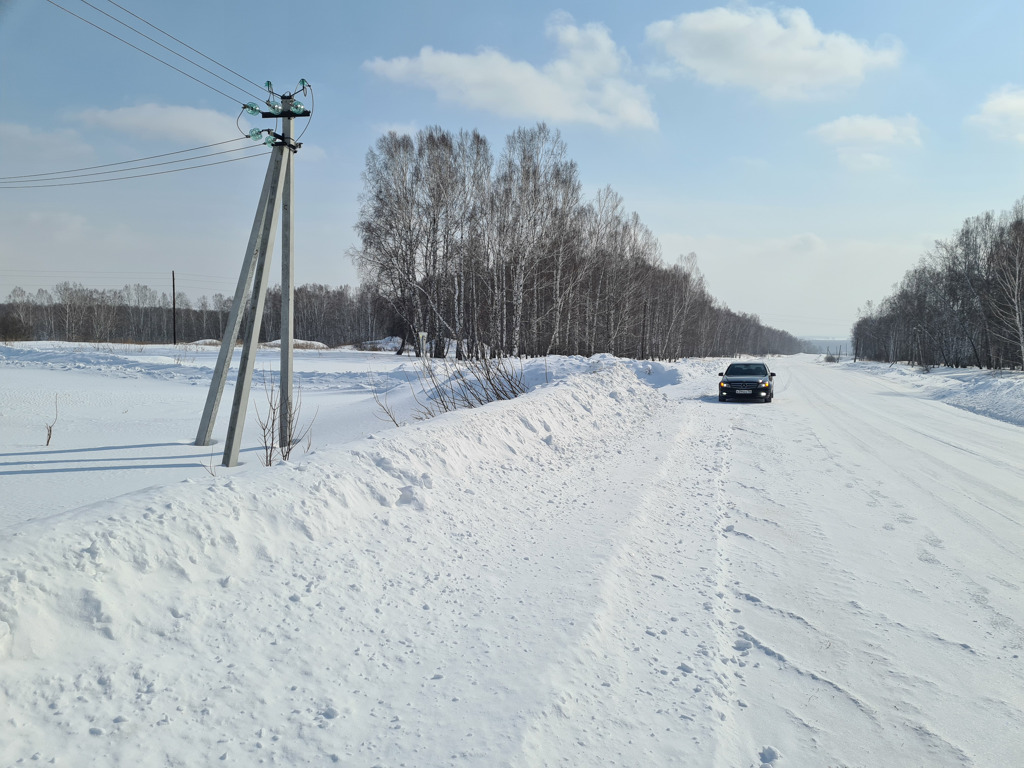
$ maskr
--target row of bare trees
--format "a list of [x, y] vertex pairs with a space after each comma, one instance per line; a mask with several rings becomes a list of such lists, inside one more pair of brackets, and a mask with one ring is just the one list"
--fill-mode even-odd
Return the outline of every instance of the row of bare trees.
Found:
[[[7, 339], [31, 339], [104, 342], [125, 341], [140, 343], [166, 342], [171, 340], [173, 332], [172, 300], [167, 293], [160, 293], [142, 284], [127, 285], [119, 289], [97, 289], [85, 287], [81, 283], [64, 281], [50, 291], [42, 289], [31, 295], [19, 287], [13, 287], [0, 313], [0, 333]], [[214, 335], [222, 328], [229, 300], [217, 293], [212, 301], [205, 296], [194, 306], [182, 292], [177, 297], [180, 310], [178, 318], [185, 325], [202, 329], [193, 332], [192, 340]]]
[[357, 231], [362, 245], [352, 253], [364, 285], [370, 285], [391, 307], [406, 342], [425, 332], [435, 355], [445, 355], [452, 340], [460, 358], [488, 355], [590, 354], [603, 352], [638, 358], [798, 352], [803, 344], [788, 333], [763, 326], [757, 317], [733, 312], [709, 295], [692, 255], [668, 267], [662, 262], [659, 243], [635, 213], [626, 213], [620, 196], [607, 187], [591, 201], [584, 200], [579, 172], [558, 132], [542, 124], [510, 133], [496, 161], [487, 140], [476, 131], [454, 134], [437, 126], [422, 130], [414, 137], [391, 132], [381, 137], [367, 154]]
[[936, 244], [913, 269], [909, 270], [892, 294], [875, 306], [869, 304], [852, 329], [855, 355], [884, 362], [909, 361], [925, 365], [990, 368], [1018, 368], [1024, 366], [1024, 199], [1017, 201], [1010, 210], [997, 215], [990, 212], [966, 220], [955, 235]]
[[[176, 333], [178, 339], [185, 342], [222, 338], [232, 298], [217, 293], [210, 299], [204, 296], [193, 303], [186, 294], [179, 292], [174, 303], [166, 293], [159, 293], [142, 284], [128, 285], [120, 289], [97, 289], [85, 287], [78, 283], [63, 282], [50, 291], [41, 289], [33, 295], [16, 286], [0, 306], [0, 340], [55, 340], [109, 343], [170, 343]], [[389, 333], [390, 310], [372, 291], [307, 283], [294, 289], [295, 338], [336, 346], [378, 338]], [[273, 287], [268, 292], [261, 329], [261, 342], [276, 339], [280, 323], [280, 287]]]
[[[589, 201], [584, 200], [579, 172], [557, 132], [542, 124], [510, 133], [496, 161], [486, 139], [475, 131], [454, 134], [434, 126], [413, 136], [387, 133], [367, 155], [357, 230], [362, 246], [352, 252], [364, 283], [356, 290], [308, 284], [295, 289], [295, 337], [334, 346], [396, 335], [407, 344], [426, 332], [434, 355], [445, 355], [452, 340], [461, 359], [496, 355], [591, 354], [603, 352], [640, 359], [801, 352], [802, 343], [786, 332], [764, 326], [755, 315], [734, 312], [710, 296], [693, 254], [664, 265], [658, 241], [635, 213], [626, 213], [620, 196], [607, 187]], [[231, 299], [219, 294], [193, 302], [182, 292], [173, 298], [137, 284], [114, 290], [97, 290], [66, 282], [31, 296], [17, 287], [0, 307], [0, 340], [18, 338], [108, 342], [167, 343], [175, 330], [184, 341], [222, 337]], [[280, 291], [272, 289], [265, 306], [261, 341], [276, 337], [280, 312]]]

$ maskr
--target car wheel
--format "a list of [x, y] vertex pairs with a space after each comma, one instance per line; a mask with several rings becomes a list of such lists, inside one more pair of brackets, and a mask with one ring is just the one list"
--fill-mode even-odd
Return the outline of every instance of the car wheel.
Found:
[[719, 400], [719, 402], [725, 402], [727, 398], [726, 397], [725, 395], [720, 394], [718, 398]]

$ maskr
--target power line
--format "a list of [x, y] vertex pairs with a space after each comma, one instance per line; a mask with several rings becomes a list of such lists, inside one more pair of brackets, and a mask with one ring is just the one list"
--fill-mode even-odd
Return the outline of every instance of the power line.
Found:
[[[39, 276], [73, 274], [137, 276], [146, 276], [165, 275], [166, 271], [139, 271], [78, 269], [70, 270], [7, 269], [0, 270], [0, 275], [20, 275]], [[230, 278], [224, 275], [209, 275], [185, 272], [179, 272], [183, 277], [206, 278], [217, 280]]]
[[[84, 269], [28, 270], [0, 270], [0, 279], [9, 283], [33, 285], [45, 284], [51, 286], [58, 283], [72, 281], [90, 287], [107, 287], [116, 286], [115, 290], [119, 290], [126, 286], [145, 285], [146, 281], [161, 283], [167, 276], [166, 271], [99, 270]], [[222, 288], [232, 285], [236, 278], [226, 275], [210, 275], [178, 271], [178, 283], [199, 287]]]
[[[227, 94], [217, 88], [152, 54], [120, 37], [101, 26], [77, 14], [62, 6], [53, 0], [45, 0], [50, 4], [112, 37], [145, 55], [202, 85], [214, 91], [235, 103], [239, 103], [238, 99]], [[243, 92], [249, 93], [240, 88]]]
[[315, 105], [314, 95], [312, 86], [303, 80], [299, 82], [303, 83], [302, 91], [305, 94], [307, 87], [309, 91], [310, 103], [309, 111], [310, 117], [297, 138], [296, 136], [296, 141], [300, 140], [308, 128], [312, 121], [312, 115]]
[[154, 155], [127, 161], [123, 161], [92, 166], [44, 173], [0, 177], [0, 182], [26, 180], [38, 177], [49, 176], [55, 176], [59, 174], [69, 174], [122, 165], [130, 165], [149, 160], [197, 151], [248, 139], [248, 137], [240, 137], [232, 139], [188, 149]]
[[238, 77], [259, 89], [264, 87], [252, 81], [218, 61], [206, 55], [192, 47], [148, 21], [140, 17], [112, 0], [107, 0], [113, 5], [168, 37], [176, 42]]
[[[157, 45], [172, 54], [191, 64], [230, 86], [239, 90], [246, 94], [251, 96], [252, 94], [244, 89], [240, 87], [236, 84], [224, 78], [212, 71], [206, 68], [194, 61], [172, 49], [133, 27], [127, 23], [104, 11], [94, 5], [86, 0], [81, 0], [84, 4], [95, 10], [99, 13], [107, 17], [126, 28], [134, 32], [144, 38]], [[134, 14], [130, 14], [133, 16], [148, 24], [149, 23], [144, 20]], [[248, 79], [243, 77], [242, 79], [248, 81], [249, 83]], [[170, 34], [166, 36], [171, 37]], [[122, 6], [116, 6], [120, 8]], [[256, 98], [262, 98], [261, 96]], [[227, 69], [226, 67], [223, 69]], [[198, 51], [195, 52], [199, 53]]]
[[[148, 282], [162, 283], [166, 276], [166, 272], [149, 272], [143, 273], [121, 272], [96, 272], [76, 270], [64, 270], [36, 274], [0, 273], [5, 282], [32, 285], [46, 284], [50, 286], [69, 281], [89, 287], [107, 287], [116, 286], [115, 290], [120, 290], [126, 287], [131, 288], [137, 285], [144, 285]], [[228, 287], [234, 282], [234, 278], [224, 276], [217, 278], [197, 278], [178, 272], [178, 282], [187, 286], [222, 289]]]
[[54, 183], [56, 184], [32, 182], [27, 182], [20, 186], [18, 185], [0, 186], [0, 189], [32, 189], [50, 187], [75, 186], [79, 185], [103, 183], [161, 175], [191, 170], [225, 164], [267, 155], [271, 152], [260, 152], [243, 157], [186, 167], [161, 171], [117, 177], [108, 179], [98, 179], [86, 181]]
[[186, 162], [229, 153], [244, 151], [258, 147], [248, 146], [184, 158], [149, 164], [123, 169], [63, 175], [44, 174], [49, 178], [32, 180], [26, 179], [18, 181], [0, 181], [0, 188], [5, 188], [12, 185], [25, 184], [42, 186], [42, 182], [114, 174]]
[[[15, 288], [20, 287], [25, 291], [25, 286], [31, 287], [42, 287], [47, 290], [65, 282], [75, 286], [80, 285], [86, 288], [99, 288], [118, 291], [126, 288], [131, 289], [139, 285], [146, 287], [152, 285], [162, 285], [166, 278], [166, 274], [147, 280], [142, 280], [126, 278], [122, 280], [94, 278], [86, 276], [71, 275], [67, 277], [50, 280], [38, 279], [14, 279], [10, 281]], [[229, 289], [237, 278], [226, 278], [222, 281], [196, 281], [183, 279], [179, 276], [177, 281], [179, 285], [195, 290], [202, 290], [223, 292]], [[4, 294], [0, 294], [1, 301]]]
[[[126, 287], [130, 289], [137, 285], [162, 284], [166, 277], [166, 273], [150, 278], [110, 278], [92, 277], [75, 273], [69, 273], [64, 276], [55, 276], [51, 278], [14, 277], [7, 280], [17, 287], [38, 287], [50, 288], [64, 282], [89, 288], [104, 288], [112, 290], [122, 290]], [[215, 290], [219, 292], [229, 289], [236, 278], [225, 278], [219, 281], [198, 281], [178, 276], [178, 284], [198, 290]]]

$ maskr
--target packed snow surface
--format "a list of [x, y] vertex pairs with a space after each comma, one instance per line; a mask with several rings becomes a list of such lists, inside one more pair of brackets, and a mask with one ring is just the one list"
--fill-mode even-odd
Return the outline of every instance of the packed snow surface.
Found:
[[384, 353], [311, 350], [296, 353], [296, 379], [313, 439], [286, 462], [264, 468], [256, 418], [279, 352], [261, 351], [239, 468], [219, 467], [231, 391], [226, 391], [212, 447], [193, 446], [217, 349], [24, 345], [0, 346], [0, 766], [56, 765], [649, 766], [1010, 766], [1024, 756], [1024, 459], [1024, 376], [824, 362], [812, 355], [772, 359], [777, 393], [772, 404], [717, 402], [717, 374], [727, 362], [551, 358], [522, 364], [527, 395], [421, 420], [428, 403], [421, 362]]

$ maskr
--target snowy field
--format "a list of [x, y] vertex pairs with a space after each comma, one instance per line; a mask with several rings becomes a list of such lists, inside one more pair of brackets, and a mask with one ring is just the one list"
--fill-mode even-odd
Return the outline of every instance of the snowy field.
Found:
[[[295, 354], [304, 422], [313, 417], [311, 450], [270, 468], [263, 467], [254, 410], [266, 404], [257, 380], [239, 468], [219, 467], [231, 393], [229, 382], [211, 448], [193, 446], [217, 349], [23, 344], [0, 346], [0, 765], [137, 766], [257, 765], [434, 766], [860, 766], [1011, 766], [1024, 761], [1024, 375], [821, 362], [814, 355], [773, 359], [778, 384], [772, 405], [716, 402], [718, 359], [659, 363], [559, 357], [525, 363], [526, 396], [423, 421], [415, 418], [418, 362], [384, 353], [306, 351]], [[276, 369], [277, 352], [260, 352], [257, 372]], [[375, 401], [376, 393], [406, 425], [396, 429]]]

